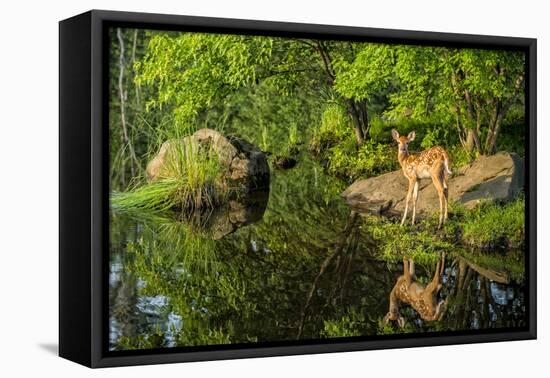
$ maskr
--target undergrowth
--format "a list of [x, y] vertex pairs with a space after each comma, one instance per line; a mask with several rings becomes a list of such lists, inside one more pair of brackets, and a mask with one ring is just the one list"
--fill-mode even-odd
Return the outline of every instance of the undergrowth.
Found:
[[449, 211], [449, 218], [442, 229], [437, 229], [438, 221], [438, 213], [418, 221], [415, 225], [406, 224], [401, 226], [398, 220], [386, 219], [382, 220], [375, 216], [367, 217], [361, 228], [380, 246], [377, 250], [380, 258], [390, 262], [399, 262], [403, 256], [408, 256], [420, 263], [429, 263], [435, 261], [442, 252], [451, 252], [468, 246], [480, 252], [508, 249], [515, 249], [523, 247], [525, 236], [524, 232], [525, 228], [524, 220], [525, 202], [524, 198], [522, 194], [513, 201], [504, 205], [497, 202], [487, 202], [471, 210], [466, 209], [461, 205], [454, 203], [450, 204]]

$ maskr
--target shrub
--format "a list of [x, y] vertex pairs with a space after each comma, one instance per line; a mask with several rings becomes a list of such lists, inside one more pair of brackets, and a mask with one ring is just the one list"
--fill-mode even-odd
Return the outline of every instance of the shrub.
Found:
[[333, 146], [348, 138], [351, 130], [350, 118], [342, 107], [336, 104], [329, 104], [322, 114], [320, 126], [314, 130], [310, 145], [310, 151], [317, 155], [321, 154], [324, 150]]
[[501, 205], [495, 202], [483, 204], [474, 209], [466, 214], [463, 226], [463, 239], [465, 243], [488, 249], [492, 249], [500, 247], [518, 247], [522, 246], [524, 242], [525, 224], [525, 201], [523, 196], [519, 196], [515, 201], [505, 205]]
[[347, 180], [352, 181], [361, 177], [369, 177], [395, 170], [399, 167], [394, 151], [393, 146], [377, 143], [369, 140], [364, 142], [362, 146], [357, 150], [353, 137], [329, 149], [327, 156], [328, 163], [327, 168], [329, 173]]

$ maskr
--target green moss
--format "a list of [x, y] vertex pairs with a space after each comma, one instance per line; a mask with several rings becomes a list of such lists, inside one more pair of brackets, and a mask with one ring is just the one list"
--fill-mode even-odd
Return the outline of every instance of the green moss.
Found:
[[437, 230], [437, 222], [434, 218], [426, 219], [413, 226], [407, 225], [402, 226], [398, 223], [394, 221], [381, 221], [374, 218], [368, 218], [363, 227], [378, 246], [377, 253], [378, 257], [390, 262], [396, 263], [402, 260], [403, 256], [412, 257], [417, 263], [424, 264], [430, 264], [438, 260], [442, 252], [447, 252], [456, 249], [456, 243], [453, 241], [455, 232], [454, 227], [447, 230]]
[[382, 220], [376, 217], [366, 217], [362, 229], [377, 245], [376, 251], [377, 257], [393, 263], [398, 262], [405, 256], [410, 257], [421, 264], [429, 264], [435, 262], [443, 251], [452, 253], [458, 251], [463, 252], [465, 247], [471, 247], [476, 249], [478, 254], [483, 250], [493, 250], [501, 248], [518, 248], [524, 245], [524, 216], [525, 202], [522, 195], [512, 202], [506, 205], [495, 203], [486, 203], [472, 210], [468, 210], [456, 203], [451, 203], [449, 209], [450, 217], [442, 229], [437, 230], [438, 220], [437, 214], [421, 220], [412, 226], [408, 224], [401, 226], [397, 220], [386, 219]]

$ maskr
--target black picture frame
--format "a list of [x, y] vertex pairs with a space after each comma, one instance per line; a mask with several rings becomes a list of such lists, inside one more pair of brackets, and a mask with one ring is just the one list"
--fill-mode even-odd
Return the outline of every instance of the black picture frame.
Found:
[[[152, 14], [93, 10], [62, 21], [59, 25], [59, 220], [59, 356], [90, 367], [102, 367], [288, 355], [409, 347], [536, 339], [536, 44], [536, 39], [335, 26]], [[333, 340], [214, 346], [119, 352], [109, 352], [107, 346], [108, 314], [106, 308], [108, 289], [105, 278], [108, 273], [108, 126], [107, 29], [113, 26], [169, 30], [303, 37], [391, 43], [520, 50], [526, 52], [526, 143], [525, 164], [526, 232], [526, 306], [528, 325], [527, 329], [466, 332], [439, 335], [396, 335], [372, 338], [346, 338]]]

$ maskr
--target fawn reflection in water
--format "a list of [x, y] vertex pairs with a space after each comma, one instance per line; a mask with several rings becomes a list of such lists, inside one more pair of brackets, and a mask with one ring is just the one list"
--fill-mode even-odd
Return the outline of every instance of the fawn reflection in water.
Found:
[[441, 258], [437, 263], [433, 278], [426, 286], [416, 280], [415, 271], [415, 267], [413, 259], [403, 258], [403, 275], [399, 277], [389, 296], [389, 310], [384, 319], [384, 325], [391, 321], [397, 321], [400, 327], [404, 326], [405, 322], [404, 318], [399, 314], [399, 307], [400, 303], [409, 304], [419, 315], [424, 320], [430, 321], [437, 320], [441, 320], [444, 313], [442, 310], [445, 303], [443, 300], [438, 301], [437, 297], [442, 287], [442, 277], [445, 265], [445, 255], [443, 254]]
[[[437, 330], [460, 330], [494, 328], [517, 327], [525, 326], [524, 284], [522, 276], [518, 277], [513, 269], [503, 267], [483, 266], [460, 255], [463, 251], [451, 255], [442, 253], [433, 270], [427, 269], [419, 276], [413, 258], [403, 258], [403, 274], [397, 277], [388, 297], [388, 310], [381, 322], [383, 326], [394, 323], [403, 329], [408, 321], [412, 328], [408, 331]], [[407, 320], [402, 313], [407, 313]]]

